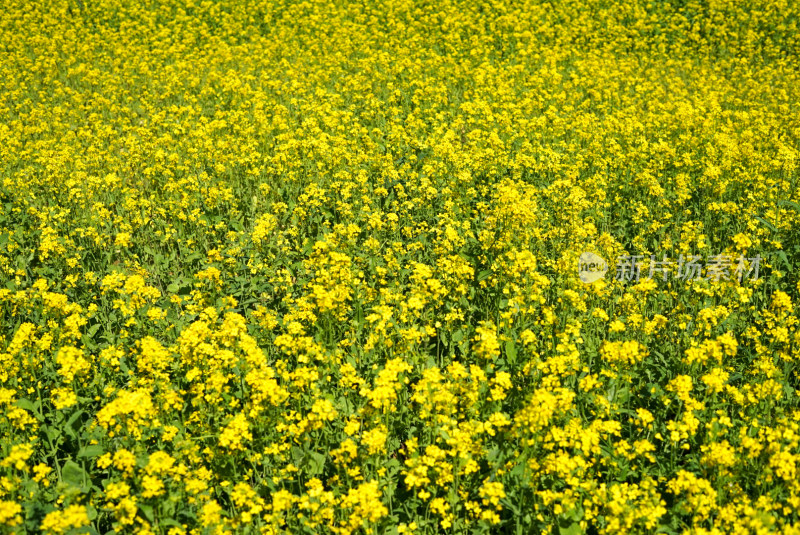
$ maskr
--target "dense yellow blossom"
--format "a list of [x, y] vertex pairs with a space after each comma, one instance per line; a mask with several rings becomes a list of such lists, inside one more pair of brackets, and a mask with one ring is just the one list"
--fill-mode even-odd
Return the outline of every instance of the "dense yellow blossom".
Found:
[[[784, 1], [468, 0], [344, 2], [276, 0], [7, 0], [0, 16], [0, 533], [270, 534], [797, 533], [800, 529], [800, 318], [800, 167], [800, 3]], [[609, 268], [589, 284], [579, 275], [585, 252]]]

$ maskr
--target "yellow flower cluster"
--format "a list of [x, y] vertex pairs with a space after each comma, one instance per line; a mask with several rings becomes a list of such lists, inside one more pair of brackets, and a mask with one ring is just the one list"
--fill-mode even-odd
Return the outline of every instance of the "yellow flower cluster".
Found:
[[[783, 0], [734, 1], [470, 0], [343, 2], [275, 0], [6, 0], [0, 17], [0, 533], [285, 534], [715, 533], [800, 533], [800, 113], [800, 4]], [[601, 257], [610, 267], [601, 279], [585, 284], [576, 267], [586, 251]]]

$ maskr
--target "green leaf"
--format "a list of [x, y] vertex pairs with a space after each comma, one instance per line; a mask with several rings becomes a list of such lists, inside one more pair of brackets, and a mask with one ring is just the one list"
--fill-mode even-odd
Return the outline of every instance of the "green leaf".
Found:
[[298, 465], [302, 461], [305, 456], [304, 452], [301, 448], [296, 446], [292, 446], [291, 450], [291, 454], [294, 464]]
[[507, 498], [504, 498], [499, 501], [516, 517], [517, 517], [519, 516], [520, 512], [519, 508], [516, 506], [512, 500], [508, 500]]
[[68, 435], [73, 438], [77, 438], [78, 432], [81, 427], [83, 422], [79, 419], [86, 413], [82, 410], [76, 410], [70, 417], [67, 421], [65, 425], [65, 430]]
[[781, 250], [780, 249], [777, 253], [779, 257], [783, 262], [787, 269], [791, 270], [792, 268], [791, 264], [789, 261], [785, 252]]
[[775, 226], [765, 219], [760, 216], [756, 215], [752, 216], [763, 224], [770, 230], [775, 233], [777, 233], [780, 231]]
[[154, 514], [153, 507], [149, 505], [141, 504], [140, 503], [139, 507], [142, 512], [147, 519], [151, 522], [154, 522]]
[[101, 445], [88, 445], [82, 448], [81, 448], [78, 454], [78, 457], [96, 457], [102, 455], [104, 451]]
[[313, 451], [309, 453], [309, 466], [310, 470], [313, 475], [318, 475], [322, 473], [325, 465], [326, 455], [323, 453], [313, 452]]
[[88, 338], [93, 338], [99, 329], [101, 325], [98, 323], [89, 328], [85, 335]]
[[399, 472], [401, 468], [400, 463], [396, 458], [391, 458], [386, 462], [382, 465], [387, 469], [387, 473], [391, 476]]
[[60, 438], [62, 434], [61, 430], [57, 427], [53, 426], [42, 425], [41, 429], [45, 434], [48, 438], [49, 441], [54, 443]]
[[781, 200], [780, 199], [779, 204], [786, 206], [788, 206], [792, 208], [799, 213], [800, 213], [800, 204], [794, 201], [788, 200]]
[[88, 476], [81, 466], [71, 460], [67, 460], [62, 469], [61, 475], [64, 482], [71, 486], [83, 489], [85, 487], [88, 480]]
[[63, 533], [65, 535], [99, 535], [99, 533], [94, 527], [90, 526], [83, 526], [79, 527], [72, 528]]
[[506, 354], [509, 364], [513, 364], [516, 360], [517, 355], [517, 351], [515, 343], [513, 340], [507, 340], [505, 346]]
[[579, 535], [583, 533], [583, 531], [580, 526], [579, 522], [572, 522], [566, 527], [559, 527], [559, 531], [560, 535]]
[[41, 402], [39, 400], [35, 403], [25, 398], [20, 398], [22, 399], [17, 400], [16, 405], [21, 408], [28, 411], [33, 413], [36, 418], [41, 422], [43, 422], [44, 418], [40, 411]]
[[20, 398], [22, 399], [17, 400], [16, 405], [19, 407], [32, 412], [37, 412], [37, 409], [32, 401], [24, 398]]

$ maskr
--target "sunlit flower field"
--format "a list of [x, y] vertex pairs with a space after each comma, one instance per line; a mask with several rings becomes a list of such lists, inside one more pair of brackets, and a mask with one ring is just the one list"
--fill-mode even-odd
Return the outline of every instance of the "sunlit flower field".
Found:
[[[800, 3], [784, 0], [379, 1], [195, 0], [6, 0], [0, 8], [0, 532], [61, 534], [479, 534], [800, 533], [800, 331], [798, 327], [800, 248]], [[582, 280], [586, 253], [609, 264], [593, 283]]]

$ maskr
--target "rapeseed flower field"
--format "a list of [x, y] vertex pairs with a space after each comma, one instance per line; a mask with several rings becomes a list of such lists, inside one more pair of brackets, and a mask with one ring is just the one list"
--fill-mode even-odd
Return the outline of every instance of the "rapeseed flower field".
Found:
[[800, 533], [800, 364], [799, 293], [800, 4], [785, 0], [482, 1], [94, 0], [5, 0], [0, 15], [0, 532], [23, 534], [437, 534]]

